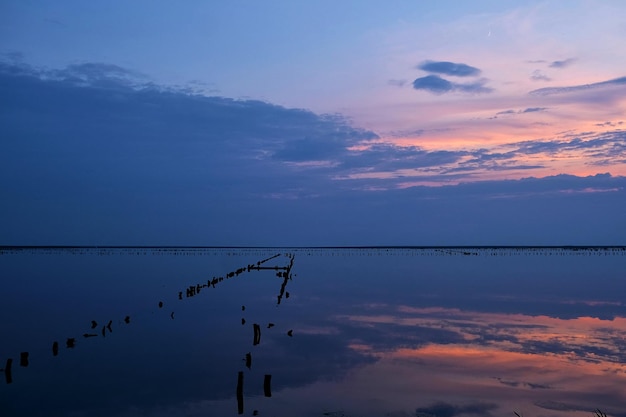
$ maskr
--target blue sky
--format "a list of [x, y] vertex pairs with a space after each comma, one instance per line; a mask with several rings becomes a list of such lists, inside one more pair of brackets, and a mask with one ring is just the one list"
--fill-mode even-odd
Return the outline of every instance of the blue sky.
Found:
[[410, 2], [184, 2], [7, 2], [0, 5], [1, 107], [2, 132], [0, 230], [4, 244], [623, 244], [626, 159], [626, 56], [620, 53], [626, 31], [624, 2]]

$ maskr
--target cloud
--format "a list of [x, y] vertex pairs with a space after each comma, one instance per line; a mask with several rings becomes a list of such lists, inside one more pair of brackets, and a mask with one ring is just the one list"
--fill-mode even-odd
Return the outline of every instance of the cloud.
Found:
[[505, 110], [503, 111], [497, 112], [496, 115], [515, 114], [517, 113], [517, 112], [513, 110]]
[[[626, 158], [625, 132], [617, 130], [609, 132], [590, 133], [585, 136], [566, 137], [549, 140], [531, 140], [511, 143], [497, 147], [450, 151], [436, 150], [427, 150], [417, 147], [401, 147], [387, 143], [379, 143], [358, 149], [348, 150], [336, 159], [337, 164], [333, 170], [337, 178], [345, 180], [364, 180], [386, 182], [388, 187], [401, 183], [405, 184], [412, 179], [416, 181], [445, 181], [448, 174], [448, 180], [457, 180], [457, 174], [472, 175], [485, 172], [528, 171], [548, 167], [553, 159], [578, 161], [583, 157], [589, 165], [594, 164], [602, 166], [618, 164]], [[507, 110], [500, 112], [498, 117], [517, 115], [546, 111], [547, 108], [534, 107], [517, 110]]]
[[543, 96], [547, 95], [558, 94], [571, 93], [580, 91], [589, 90], [606, 87], [618, 86], [622, 86], [626, 85], [626, 76], [605, 81], [588, 84], [574, 86], [560, 87], [549, 87], [533, 90], [528, 93], [534, 95]]
[[439, 402], [429, 406], [416, 408], [415, 413], [416, 417], [454, 417], [463, 414], [468, 414], [482, 416], [491, 416], [490, 411], [497, 409], [498, 405], [491, 403], [483, 403], [477, 402], [464, 405], [459, 405], [443, 402]]
[[[283, 191], [293, 188], [307, 188], [314, 194], [314, 182], [298, 175], [280, 176], [285, 170], [282, 161], [301, 161], [342, 156], [347, 146], [363, 140], [378, 138], [374, 133], [352, 128], [342, 117], [319, 115], [300, 109], [289, 109], [260, 101], [191, 95], [179, 89], [127, 82], [135, 73], [113, 65], [83, 64], [53, 71], [0, 63], [0, 85], [12, 98], [0, 102], [0, 109], [13, 121], [3, 125], [4, 132], [14, 138], [4, 143], [6, 151], [0, 159], [8, 190], [30, 189], [35, 192], [67, 199], [76, 193], [101, 194], [107, 189], [121, 195], [136, 187], [141, 192], [154, 192], [150, 198], [157, 198], [170, 192], [179, 193], [199, 187], [207, 187], [213, 192], [247, 194]], [[20, 172], [29, 166], [38, 167], [21, 179], [10, 180], [15, 172]], [[47, 153], [32, 153], [33, 146], [48, 149]], [[91, 173], [89, 181], [81, 181], [86, 171]], [[41, 179], [39, 186], [31, 186], [36, 179]], [[252, 186], [249, 178], [254, 178], [259, 183]], [[125, 177], [121, 185], [115, 182]], [[268, 178], [282, 178], [277, 182]], [[187, 187], [176, 187], [176, 182]]]
[[418, 78], [413, 81], [413, 88], [417, 90], [425, 90], [435, 94], [442, 94], [452, 92], [475, 93], [489, 93], [493, 91], [493, 89], [489, 87], [485, 87], [486, 80], [482, 79], [472, 83], [457, 83], [451, 82], [436, 75], [429, 75], [427, 76]]
[[347, 152], [345, 147], [349, 144], [340, 139], [331, 136], [326, 138], [312, 138], [308, 137], [301, 139], [297, 139], [287, 142], [273, 153], [273, 157], [279, 160], [296, 162], [313, 161], [331, 161], [342, 157]]
[[389, 81], [388, 79], [388, 84], [394, 86], [399, 87], [403, 87], [407, 82], [407, 80], [390, 79]]
[[446, 93], [454, 90], [454, 84], [436, 75], [429, 75], [427, 76], [418, 78], [413, 81], [413, 88], [419, 90], [426, 90], [438, 94]]
[[116, 65], [103, 63], [88, 63], [72, 64], [61, 70], [48, 70], [39, 72], [39, 76], [44, 78], [71, 83], [78, 86], [85, 86], [107, 88], [145, 88], [151, 86], [150, 81], [147, 76], [139, 72], [127, 69]]
[[17, 64], [23, 61], [24, 59], [24, 54], [18, 51], [2, 51], [4, 52], [0, 52], [0, 60], [12, 63]]
[[595, 126], [602, 127], [617, 127], [622, 125], [625, 123], [622, 121], [615, 122], [609, 121], [605, 121], [607, 122], [597, 123], [596, 122]]
[[531, 389], [553, 389], [553, 387], [545, 384], [541, 384], [523, 381], [509, 380], [504, 379], [499, 377], [494, 377], [498, 382], [504, 385], [514, 387], [527, 387]]
[[435, 74], [441, 74], [460, 77], [467, 77], [478, 76], [481, 71], [477, 68], [461, 63], [455, 63], [444, 61], [425, 61], [416, 67], [433, 74], [415, 79], [412, 84], [414, 89], [419, 90], [425, 90], [435, 94], [442, 94], [452, 92], [477, 93], [488, 93], [493, 91], [493, 88], [485, 87], [486, 79], [480, 79], [474, 82], [466, 83], [458, 83], [449, 81]]
[[490, 93], [494, 91], [491, 87], [485, 87], [484, 85], [487, 81], [486, 79], [482, 79], [475, 82], [462, 84], [457, 83], [453, 83], [455, 91], [458, 91], [468, 93]]
[[549, 67], [554, 68], [564, 68], [569, 66], [574, 63], [577, 59], [575, 58], [567, 58], [569, 59], [553, 61], [549, 65]]
[[626, 135], [626, 131], [616, 131], [597, 134], [590, 138], [584, 139], [577, 137], [570, 140], [530, 141], [524, 141], [516, 143], [517, 152], [527, 155], [542, 153], [553, 155], [563, 152], [585, 152], [585, 153], [602, 151], [604, 156], [609, 156], [617, 158], [626, 156], [626, 145], [624, 142]]
[[521, 111], [520, 113], [526, 113], [537, 112], [541, 112], [547, 110], [547, 108], [543, 107], [529, 107], [531, 108], [527, 108]]
[[[383, 349], [395, 346], [410, 346], [406, 341], [411, 340], [414, 346], [427, 348], [429, 343], [445, 345], [457, 344], [464, 345], [470, 339], [485, 349], [495, 349], [524, 354], [547, 356], [554, 354], [569, 355], [577, 360], [594, 364], [601, 362], [607, 367], [622, 363], [626, 355], [620, 351], [624, 332], [620, 327], [626, 320], [622, 317], [609, 316], [605, 319], [590, 317], [577, 317], [574, 309], [563, 306], [552, 306], [549, 300], [539, 300], [539, 305], [532, 306], [532, 296], [529, 290], [525, 295], [521, 293], [507, 300], [508, 304], [492, 296], [498, 293], [496, 288], [489, 289], [480, 299], [489, 299], [492, 306], [481, 306], [475, 303], [470, 307], [472, 300], [460, 300], [465, 292], [473, 291], [466, 287], [450, 291], [445, 297], [448, 302], [438, 298], [434, 300], [419, 299], [420, 307], [401, 306], [394, 312], [392, 307], [362, 314], [356, 314], [339, 318], [360, 327], [365, 326], [379, 333], [375, 335], [369, 335], [365, 340], [385, 340], [389, 336], [396, 340], [390, 342], [390, 346], [380, 345], [376, 349]], [[528, 382], [507, 378], [505, 385], [523, 386], [532, 389], [554, 389], [550, 384], [536, 381]], [[432, 303], [450, 303], [455, 308], [427, 307]], [[563, 319], [555, 316], [572, 314], [567, 310], [574, 311], [573, 318]], [[507, 284], [494, 284], [501, 292]], [[474, 307], [486, 312], [465, 310]], [[596, 306], [589, 311], [609, 308]], [[501, 313], [508, 309], [513, 313]]]
[[444, 61], [425, 61], [416, 67], [416, 68], [432, 73], [461, 77], [476, 76], [480, 75], [481, 71], [477, 68], [461, 63], [456, 63]]
[[415, 168], [436, 167], [457, 162], [468, 153], [464, 151], [447, 151], [443, 150], [429, 151], [414, 146], [400, 147], [387, 143], [378, 143], [372, 145], [361, 151], [352, 151], [346, 154], [342, 162], [341, 168], [359, 169], [363, 169], [370, 173], [373, 170], [381, 172], [409, 168]]
[[521, 110], [515, 110], [511, 109], [500, 111], [495, 114], [496, 115], [489, 118], [490, 119], [497, 119], [499, 115], [500, 116], [505, 115], [512, 115], [519, 114], [532, 113], [545, 111], [549, 108], [543, 107], [530, 107], [532, 108], [528, 108]]
[[[474, 178], [487, 172], [521, 172], [525, 171], [531, 173], [535, 170], [548, 168], [553, 160], [565, 161], [569, 159], [579, 161], [582, 157], [589, 166], [598, 166], [619, 165], [626, 157], [625, 131], [616, 131], [593, 133], [571, 137], [565, 136], [550, 140], [531, 140], [511, 143], [495, 147], [449, 151], [439, 150], [427, 150], [412, 146], [397, 146], [390, 143], [378, 143], [347, 149], [334, 160], [335, 164], [327, 172], [336, 179], [358, 183], [378, 183], [378, 187], [392, 188], [429, 183], [457, 182], [464, 178]], [[520, 115], [544, 111], [546, 108], [533, 107], [524, 109], [503, 111], [504, 116]], [[617, 190], [615, 186], [601, 187], [586, 185], [579, 189]]]
[[530, 79], [534, 81], [551, 81], [551, 78], [549, 77], [541, 71], [540, 70], [536, 70], [531, 74]]
[[[562, 177], [513, 181], [484, 181], [487, 173], [524, 171], [533, 176], [532, 166], [550, 165], [550, 159], [585, 156], [587, 163], [609, 164], [626, 159], [624, 132], [614, 131], [515, 143], [507, 147], [455, 149], [400, 146], [380, 138], [373, 132], [356, 128], [339, 115], [321, 115], [302, 109], [291, 109], [265, 102], [191, 94], [180, 88], [156, 85], [132, 71], [116, 66], [86, 63], [58, 70], [35, 69], [24, 64], [0, 63], [0, 89], [5, 93], [0, 103], [3, 149], [0, 155], [0, 187], [10, 204], [0, 205], [0, 236], [10, 244], [97, 244], [103, 241], [133, 244], [305, 244], [379, 242], [416, 244], [416, 235], [410, 231], [420, 229], [419, 243], [482, 242], [570, 242], [584, 231], [585, 243], [615, 241], [620, 230], [614, 223], [621, 218], [626, 184], [620, 177]], [[476, 225], [488, 225], [475, 233], [459, 236], [456, 226], [466, 218], [466, 210]], [[544, 211], [547, 200], [557, 213], [537, 219], [532, 213]], [[607, 216], [589, 217], [586, 213], [600, 205], [607, 207]], [[534, 112], [536, 107], [509, 110]], [[429, 130], [413, 132], [428, 137]], [[520, 221], [510, 223], [515, 212]], [[277, 235], [276, 223], [285, 231]], [[415, 206], [415, 200], [429, 203]], [[369, 190], [384, 190], [384, 195]]]

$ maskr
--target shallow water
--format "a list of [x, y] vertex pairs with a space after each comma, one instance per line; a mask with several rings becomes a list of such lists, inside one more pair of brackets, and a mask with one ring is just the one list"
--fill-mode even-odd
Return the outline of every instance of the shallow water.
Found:
[[[589, 416], [597, 407], [614, 416], [626, 416], [626, 252], [622, 249], [581, 250], [459, 249], [110, 249], [4, 250], [0, 256], [1, 289], [0, 310], [0, 368], [12, 357], [11, 370], [0, 373], [0, 414], [8, 416], [134, 416], [138, 415], [223, 416], [235, 415], [286, 416], [319, 416], [512, 415], [514, 410], [525, 416]], [[27, 366], [21, 366], [20, 352], [28, 352]]]

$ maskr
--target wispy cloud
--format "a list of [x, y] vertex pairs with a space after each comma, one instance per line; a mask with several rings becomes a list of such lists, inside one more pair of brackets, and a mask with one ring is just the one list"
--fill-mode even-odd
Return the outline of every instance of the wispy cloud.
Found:
[[567, 58], [569, 59], [552, 61], [549, 65], [549, 67], [554, 68], [565, 68], [572, 65], [578, 59], [574, 58]]
[[540, 70], [534, 70], [530, 77], [531, 80], [536, 81], [551, 81], [551, 78], [544, 73]]
[[407, 84], [407, 80], [390, 79], [389, 81], [388, 79], [388, 84], [394, 86], [398, 87], [402, 87]]
[[621, 86], [626, 85], [626, 77], [621, 77], [613, 79], [589, 84], [571, 86], [559, 87], [549, 87], [533, 90], [528, 94], [535, 95], [542, 95], [563, 94], [606, 87], [617, 86]]
[[517, 110], [510, 109], [497, 112], [494, 116], [493, 116], [488, 119], [497, 119], [499, 115], [500, 116], [514, 115], [530, 113], [543, 112], [549, 109], [545, 107], [528, 107], [528, 108]]

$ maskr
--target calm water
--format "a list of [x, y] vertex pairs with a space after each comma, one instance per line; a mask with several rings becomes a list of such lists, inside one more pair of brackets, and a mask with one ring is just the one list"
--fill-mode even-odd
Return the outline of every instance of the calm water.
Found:
[[0, 368], [0, 416], [250, 416], [511, 416], [515, 410], [524, 416], [590, 416], [596, 407], [614, 416], [626, 416], [626, 250], [539, 250], [486, 249], [427, 250], [281, 249], [161, 250], [47, 250], [3, 251], [0, 255]]

